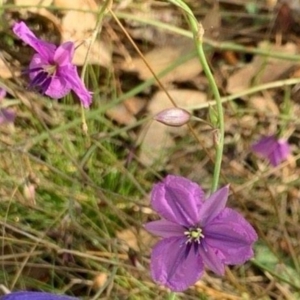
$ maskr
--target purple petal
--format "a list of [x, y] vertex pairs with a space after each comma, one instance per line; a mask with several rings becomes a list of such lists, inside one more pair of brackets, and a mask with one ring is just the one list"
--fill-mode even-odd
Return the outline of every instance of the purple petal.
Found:
[[262, 138], [259, 141], [253, 145], [252, 146], [252, 150], [258, 154], [266, 158], [268, 158], [269, 155], [273, 150], [276, 145], [277, 141], [275, 137], [273, 136], [267, 136]]
[[6, 123], [13, 123], [15, 119], [15, 112], [12, 111], [7, 109], [0, 109], [0, 125]]
[[53, 78], [48, 76], [43, 83], [42, 83], [40, 87], [40, 91], [42, 94], [46, 94], [47, 91], [52, 82]]
[[[45, 94], [51, 84], [53, 77], [46, 71], [49, 66], [48, 62], [43, 59], [39, 54], [35, 54], [32, 59], [30, 63], [29, 70], [26, 72], [28, 73], [31, 80], [29, 87], [36, 87], [38, 91], [42, 93], [43, 94]], [[68, 93], [70, 90], [69, 88]]]
[[217, 254], [218, 250], [211, 247], [206, 243], [206, 238], [204, 239], [200, 245], [199, 250], [199, 252], [203, 261], [205, 266], [209, 269], [215, 273], [219, 275], [224, 275], [225, 270], [224, 263], [221, 256]]
[[21, 291], [19, 292], [14, 292], [1, 297], [0, 296], [0, 300], [74, 300], [78, 299], [78, 298], [61, 295], [57, 295], [49, 293], [41, 292], [33, 292]]
[[228, 197], [229, 189], [229, 185], [226, 186], [220, 189], [215, 192], [205, 201], [200, 210], [199, 217], [199, 222], [200, 226], [204, 226], [203, 227], [220, 214], [225, 207]]
[[206, 227], [203, 229], [206, 244], [222, 253], [223, 259], [225, 264], [242, 264], [253, 256], [253, 252], [252, 248], [253, 244], [257, 239], [257, 234], [251, 225], [238, 213], [233, 210], [226, 208], [221, 214]]
[[45, 60], [50, 61], [52, 60], [55, 52], [56, 47], [55, 45], [41, 40], [37, 38], [34, 34], [27, 26], [24, 22], [18, 22], [20, 23], [15, 23], [13, 27], [13, 32], [24, 42], [30, 46], [45, 59]]
[[282, 139], [278, 141], [276, 146], [272, 152], [270, 153], [268, 158], [269, 158], [271, 164], [276, 167], [278, 165], [287, 158], [290, 153], [290, 147], [286, 140]]
[[[30, 80], [32, 80], [36, 77], [37, 73], [41, 71], [47, 64], [48, 66], [48, 62], [43, 59], [39, 54], [35, 54], [32, 59], [29, 65], [29, 70], [26, 72], [29, 73]], [[35, 71], [36, 70], [38, 71]]]
[[202, 205], [204, 197], [204, 193], [200, 187], [195, 183], [183, 177], [168, 175], [163, 182], [154, 185], [151, 196], [151, 203], [153, 208], [165, 219], [170, 221], [187, 227], [195, 225], [199, 219], [199, 210]]
[[281, 139], [277, 140], [278, 139], [274, 136], [268, 136], [260, 139], [257, 143], [252, 146], [252, 150], [263, 157], [269, 160], [272, 165], [275, 166], [279, 165], [282, 161], [286, 159], [290, 153], [290, 147], [288, 143], [285, 139]]
[[154, 281], [167, 287], [176, 292], [185, 290], [196, 282], [202, 275], [204, 270], [204, 266], [201, 257], [192, 247], [187, 254], [187, 245], [185, 244], [186, 238], [167, 238], [157, 243], [153, 249], [151, 257], [151, 271]]
[[0, 102], [6, 95], [6, 90], [0, 87]]
[[56, 49], [54, 56], [54, 61], [60, 66], [64, 66], [70, 64], [72, 61], [73, 56], [75, 51], [73, 42], [66, 42], [64, 43]]
[[158, 236], [167, 238], [168, 237], [183, 237], [185, 229], [182, 226], [172, 222], [165, 220], [162, 220], [164, 219], [156, 221], [150, 222], [144, 225], [145, 229], [152, 233], [153, 234]]
[[37, 72], [36, 76], [31, 80], [29, 87], [40, 86], [47, 80], [48, 76], [48, 74], [46, 72], [42, 71], [38, 72]]
[[66, 65], [65, 67], [59, 68], [59, 71], [62, 77], [63, 75], [69, 83], [70, 86], [72, 90], [76, 93], [80, 100], [83, 106], [87, 108], [91, 105], [92, 101], [92, 99], [91, 92], [88, 91], [84, 85], [78, 74], [76, 66], [72, 65]]
[[59, 76], [57, 75], [52, 77], [51, 82], [46, 91], [45, 90], [45, 94], [54, 99], [58, 99], [63, 97], [67, 95], [70, 92], [71, 88], [69, 83], [66, 79], [65, 77]]

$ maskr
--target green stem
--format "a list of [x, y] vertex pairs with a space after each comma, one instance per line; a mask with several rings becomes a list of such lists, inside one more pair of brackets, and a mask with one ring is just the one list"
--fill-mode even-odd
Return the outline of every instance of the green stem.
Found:
[[[300, 78], [289, 78], [291, 79], [280, 80], [260, 85], [255, 86], [248, 89], [245, 89], [232, 95], [222, 97], [221, 99], [222, 103], [229, 102], [239, 98], [245, 97], [253, 94], [267, 90], [276, 88], [280, 88], [293, 85], [296, 85], [300, 83]], [[192, 110], [198, 110], [210, 107], [211, 106], [215, 106], [216, 102], [213, 100], [202, 104], [185, 107], [181, 107], [189, 111]]]
[[192, 11], [183, 1], [179, 0], [170, 0], [168, 1], [178, 6], [183, 9], [186, 14], [187, 20], [192, 31], [194, 39], [197, 52], [199, 59], [209, 83], [209, 85], [213, 93], [216, 103], [218, 122], [218, 131], [216, 141], [216, 154], [212, 184], [211, 191], [212, 192], [216, 191], [219, 181], [223, 153], [224, 143], [224, 121], [223, 108], [221, 98], [216, 82], [206, 59], [203, 47], [203, 40], [204, 30], [201, 24], [197, 20], [194, 15]]
[[[284, 60], [291, 61], [299, 62], [299, 54], [288, 54], [283, 52], [275, 51], [269, 49], [250, 47], [252, 46], [245, 46], [231, 42], [223, 41], [219, 42], [205, 37], [203, 39], [204, 43], [211, 48], [222, 51], [223, 50], [230, 50], [236, 52], [253, 54], [273, 58]], [[143, 18], [137, 15], [121, 12], [116, 12], [117, 17], [121, 19], [130, 20], [153, 26], [164, 30], [169, 31], [174, 34], [189, 38], [193, 38], [193, 34], [189, 31], [185, 29], [179, 28], [175, 26], [152, 19], [147, 18]], [[170, 2], [173, 0], [169, 0]]]
[[170, 292], [168, 298], [168, 300], [176, 300], [176, 296], [177, 297], [175, 292]]

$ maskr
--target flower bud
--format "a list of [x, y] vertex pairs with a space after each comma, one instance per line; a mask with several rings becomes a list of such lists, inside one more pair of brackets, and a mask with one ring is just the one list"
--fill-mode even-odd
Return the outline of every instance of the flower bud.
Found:
[[154, 116], [154, 120], [155, 120], [169, 126], [178, 127], [179, 127], [185, 124], [190, 120], [191, 114], [187, 111], [183, 109], [175, 107], [173, 108], [165, 109]]

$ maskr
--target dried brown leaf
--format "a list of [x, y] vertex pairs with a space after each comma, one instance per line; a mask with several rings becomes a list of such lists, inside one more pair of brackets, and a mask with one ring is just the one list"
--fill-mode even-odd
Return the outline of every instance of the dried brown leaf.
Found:
[[21, 73], [19, 72], [14, 72], [14, 74], [10, 68], [9, 68], [7, 63], [4, 62], [0, 54], [0, 77], [4, 79], [10, 78], [14, 75], [18, 75]]
[[[91, 37], [96, 25], [97, 20], [94, 12], [98, 10], [98, 7], [94, 0], [77, 0], [73, 1], [55, 0], [54, 3], [58, 6], [69, 8], [63, 18], [61, 24], [63, 41], [69, 41], [71, 40], [79, 43], [81, 45], [76, 49], [73, 61], [73, 63], [77, 65], [84, 65], [86, 54], [88, 50]], [[98, 64], [107, 67], [109, 67], [111, 63], [111, 48], [107, 42], [104, 42], [97, 39], [92, 45], [88, 58], [88, 62], [92, 64]], [[87, 12], [81, 11], [76, 11], [76, 9], [87, 10]]]
[[47, 9], [43, 7], [41, 8], [35, 6], [44, 6], [46, 7], [52, 5], [53, 1], [54, 0], [15, 0], [14, 2], [16, 6], [30, 6], [23, 9], [21, 10], [26, 12], [30, 11], [31, 12], [36, 13], [48, 19], [54, 23], [58, 28], [60, 27], [59, 23], [59, 19], [51, 12]]
[[279, 109], [275, 102], [271, 97], [254, 96], [250, 98], [249, 105], [249, 106], [254, 108], [255, 109], [257, 113], [262, 114], [264, 117], [267, 113], [267, 115], [272, 115], [276, 116], [279, 115]]
[[146, 248], [149, 248], [149, 245], [153, 245], [155, 240], [155, 238], [145, 230], [140, 228], [138, 232], [134, 227], [132, 227], [127, 229], [117, 232], [117, 237], [123, 242], [125, 247], [124, 248], [125, 251], [128, 251], [128, 247], [129, 247], [136, 251], [142, 250]]
[[93, 0], [54, 0], [54, 4], [59, 7], [63, 8], [78, 9], [87, 9], [89, 8], [95, 10], [97, 9], [97, 5], [95, 1]]
[[206, 14], [202, 22], [201, 22], [203, 27], [205, 31], [205, 37], [208, 38], [216, 38], [219, 36], [221, 24], [221, 17], [220, 13], [219, 4], [216, 0], [214, 4], [212, 7]]
[[[140, 22], [129, 19], [125, 21], [130, 27], [129, 31], [131, 36], [135, 39], [150, 42], [154, 45], [162, 46], [169, 45], [178, 39], [178, 35], [176, 35], [162, 28], [155, 26], [150, 26], [146, 24], [143, 24]], [[164, 23], [178, 27], [181, 27], [182, 20], [175, 10], [171, 8], [160, 9], [158, 10], [154, 8], [150, 4], [145, 2], [144, 8], [142, 10], [140, 5], [137, 9], [137, 7], [131, 5], [130, 9], [132, 14], [137, 18], [141, 20], [145, 19], [149, 19]]]
[[121, 103], [121, 104], [116, 105], [106, 111], [106, 115], [113, 120], [120, 124], [127, 125], [132, 124], [137, 121], [136, 120], [136, 119], [130, 111]]
[[15, 0], [14, 3], [17, 6], [33, 6], [29, 8], [32, 9], [34, 9], [34, 6], [48, 6], [52, 4], [53, 2], [53, 0]]
[[147, 102], [146, 99], [138, 97], [133, 97], [128, 99], [123, 102], [128, 111], [132, 113], [134, 115], [138, 114], [139, 112], [145, 108]]
[[[179, 40], [175, 45], [162, 47], [163, 48], [156, 48], [146, 54], [145, 57], [154, 72], [157, 74], [169, 66], [175, 61], [179, 58], [186, 55], [191, 52], [194, 46], [190, 39], [185, 38]], [[170, 72], [159, 80], [165, 84], [176, 81], [180, 82], [185, 81], [191, 80], [201, 72], [202, 68], [199, 62], [198, 58], [193, 58], [181, 65], [175, 68]], [[125, 70], [130, 71], [136, 71], [141, 79], [146, 80], [153, 76], [149, 69], [141, 58], [139, 57], [133, 59], [129, 66], [125, 65], [123, 66]]]
[[[261, 84], [271, 82], [278, 79], [286, 73], [290, 68], [295, 66], [295, 62], [283, 60], [272, 58], [262, 57], [257, 55], [251, 63], [247, 64], [242, 68], [236, 72], [228, 79], [227, 86], [227, 92], [232, 94], [237, 93], [249, 88], [253, 82], [258, 82]], [[275, 51], [285, 53], [288, 55], [297, 53], [297, 46], [292, 43], [288, 43], [283, 46], [278, 46], [265, 42], [259, 44], [259, 48], [271, 51], [269, 52]]]

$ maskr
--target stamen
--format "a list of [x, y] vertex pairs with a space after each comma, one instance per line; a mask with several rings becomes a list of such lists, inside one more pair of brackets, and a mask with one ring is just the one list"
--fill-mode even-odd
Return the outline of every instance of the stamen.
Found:
[[57, 66], [55, 65], [48, 65], [44, 67], [44, 71], [48, 73], [48, 75], [54, 75], [57, 69]]
[[190, 228], [184, 232], [184, 234], [187, 238], [186, 244], [190, 243], [195, 242], [199, 244], [201, 239], [205, 237], [204, 236], [202, 232], [202, 229], [198, 227], [194, 228]]

